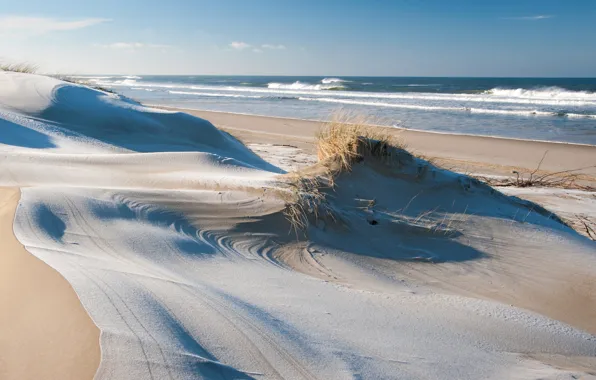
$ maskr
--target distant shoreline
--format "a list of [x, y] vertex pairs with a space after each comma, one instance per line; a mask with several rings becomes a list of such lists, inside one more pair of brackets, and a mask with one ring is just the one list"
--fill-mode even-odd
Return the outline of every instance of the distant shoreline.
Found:
[[[379, 127], [390, 128], [403, 131], [408, 131], [432, 134], [459, 136], [486, 138], [517, 141], [533, 142], [553, 144], [573, 145], [591, 147], [596, 148], [596, 144], [588, 144], [573, 142], [521, 138], [493, 135], [488, 135], [465, 133], [452, 132], [428, 130], [386, 125], [374, 125]], [[166, 106], [158, 104], [143, 103], [145, 106], [165, 109], [178, 110], [183, 112], [192, 111], [186, 113], [199, 112], [204, 112], [218, 114], [241, 115], [239, 116], [259, 117], [271, 119], [276, 119], [300, 121], [319, 123], [324, 123], [328, 120], [320, 119], [303, 119], [299, 118], [275, 116], [236, 112], [230, 112], [210, 110], [204, 110], [192, 108]]]
[[[418, 154], [440, 160], [443, 165], [462, 172], [472, 172], [493, 175], [512, 175], [512, 171], [528, 172], [535, 169], [544, 154], [548, 151], [540, 169], [549, 172], [554, 172], [587, 168], [576, 172], [587, 176], [587, 180], [596, 182], [596, 146], [584, 144], [508, 138], [504, 137], [459, 134], [388, 127], [388, 131], [393, 131], [397, 136], [403, 139], [408, 149]], [[182, 112], [206, 119], [240, 139], [246, 143], [290, 144], [295, 145], [307, 151], [313, 152], [315, 136], [321, 125], [321, 121], [317, 121], [199, 110], [168, 107], [152, 105], [164, 109]]]

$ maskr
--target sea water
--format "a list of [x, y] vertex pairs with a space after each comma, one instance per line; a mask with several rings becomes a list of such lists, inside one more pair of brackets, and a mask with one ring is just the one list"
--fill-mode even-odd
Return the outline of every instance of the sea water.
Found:
[[144, 103], [193, 109], [317, 120], [326, 120], [339, 110], [369, 117], [387, 125], [423, 130], [579, 143], [596, 145], [596, 78], [446, 78], [424, 77], [317, 77], [240, 76], [122, 76], [96, 75], [79, 77]]

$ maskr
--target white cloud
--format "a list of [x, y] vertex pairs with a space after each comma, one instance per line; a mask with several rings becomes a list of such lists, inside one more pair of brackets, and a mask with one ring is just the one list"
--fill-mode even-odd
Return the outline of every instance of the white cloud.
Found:
[[264, 44], [260, 46], [264, 49], [281, 50], [286, 49], [286, 46], [284, 45], [278, 44], [280, 45]]
[[513, 17], [509, 17], [505, 19], [516, 20], [539, 20], [552, 18], [555, 16], [551, 15], [536, 15], [535, 16], [531, 16]]
[[230, 47], [236, 50], [243, 50], [252, 47], [253, 46], [247, 43], [238, 41], [235, 41], [229, 44]]
[[249, 49], [253, 52], [258, 53], [262, 53], [265, 49], [272, 50], [281, 50], [286, 49], [286, 46], [279, 44], [280, 45], [266, 44], [258, 45], [254, 46], [245, 42], [235, 41], [231, 43], [228, 46], [235, 50], [241, 51]]
[[98, 18], [90, 18], [74, 20], [59, 20], [54, 18], [42, 17], [15, 16], [7, 15], [0, 15], [0, 34], [11, 33], [39, 35], [57, 31], [66, 31], [75, 30], [92, 26], [111, 21], [110, 19]]
[[128, 42], [115, 42], [117, 43], [94, 45], [104, 48], [124, 50], [130, 50], [141, 49], [150, 48], [148, 49], [155, 48], [170, 48], [170, 45], [156, 44], [151, 44], [135, 42], [132, 43]]

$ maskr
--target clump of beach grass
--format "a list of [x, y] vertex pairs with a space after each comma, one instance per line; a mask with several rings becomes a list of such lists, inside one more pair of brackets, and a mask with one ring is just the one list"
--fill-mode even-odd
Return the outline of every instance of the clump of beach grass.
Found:
[[0, 63], [0, 71], [10, 72], [25, 73], [32, 74], [36, 72], [38, 68], [37, 66], [29, 63]]
[[333, 187], [336, 178], [344, 173], [352, 171], [354, 165], [364, 162], [368, 164], [380, 164], [386, 169], [392, 170], [401, 168], [407, 163], [412, 162], [414, 156], [405, 150], [406, 146], [398, 134], [390, 128], [381, 126], [387, 124], [368, 117], [338, 111], [328, 122], [324, 123], [317, 135], [316, 148], [319, 166], [327, 168], [325, 175]]
[[411, 159], [411, 155], [403, 150], [403, 143], [393, 135], [385, 131], [369, 118], [361, 116], [356, 116], [343, 112], [338, 112], [327, 122], [323, 124], [317, 136], [316, 149], [319, 163], [313, 168], [287, 175], [287, 182], [291, 191], [290, 199], [286, 203], [284, 214], [296, 233], [301, 230], [305, 232], [311, 221], [325, 220], [335, 222], [342, 219], [329, 200], [329, 195], [335, 184], [335, 178], [342, 173], [351, 172], [355, 164], [370, 159], [388, 164], [401, 163], [406, 157]]
[[315, 221], [324, 220], [333, 222], [337, 222], [339, 217], [327, 197], [325, 190], [330, 188], [325, 178], [318, 176], [311, 176], [300, 173], [291, 173], [288, 183], [291, 191], [284, 210], [284, 214], [298, 238], [299, 231], [306, 231], [310, 223], [311, 218]]
[[107, 93], [114, 94], [118, 94], [115, 91], [106, 87], [100, 86], [89, 81], [76, 78], [66, 75], [57, 74], [51, 76], [62, 81], [79, 85], [87, 87]]
[[347, 113], [336, 113], [329, 122], [325, 123], [317, 135], [316, 149], [319, 161], [335, 161], [339, 166], [339, 172], [351, 171], [353, 164], [360, 162], [368, 158], [373, 158], [385, 160], [396, 156], [396, 148], [403, 149], [403, 144], [395, 136], [383, 131], [382, 127], [375, 126], [375, 122], [368, 118], [361, 116], [354, 116]]

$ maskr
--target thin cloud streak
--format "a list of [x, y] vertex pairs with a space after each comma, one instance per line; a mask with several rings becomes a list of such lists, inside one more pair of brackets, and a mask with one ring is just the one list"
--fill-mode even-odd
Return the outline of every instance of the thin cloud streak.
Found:
[[268, 44], [264, 44], [260, 46], [264, 49], [281, 50], [287, 49], [286, 48], [286, 46], [281, 44], [277, 45]]
[[253, 47], [249, 44], [244, 42], [239, 41], [235, 41], [229, 44], [230, 47], [236, 50], [242, 50]]
[[54, 18], [42, 17], [16, 16], [10, 15], [0, 15], [0, 34], [13, 33], [38, 35], [52, 32], [76, 30], [104, 23], [110, 22], [112, 19], [98, 18], [89, 18], [74, 20], [59, 20]]
[[512, 20], [538, 20], [549, 19], [555, 17], [552, 15], [536, 15], [535, 16], [531, 16], [511, 17], [507, 17], [503, 19]]
[[267, 44], [257, 45], [253, 46], [253, 45], [245, 42], [239, 41], [233, 41], [228, 46], [233, 49], [240, 51], [244, 50], [249, 49], [253, 52], [257, 53], [261, 53], [265, 50], [285, 50], [287, 46], [280, 44], [276, 45], [272, 44]]
[[100, 44], [94, 45], [103, 48], [114, 49], [125, 50], [129, 50], [149, 48], [149, 49], [154, 48], [169, 48], [173, 47], [169, 45], [157, 44], [153, 44], [134, 42], [135, 43], [125, 42], [115, 42], [117, 43], [105, 44]]

